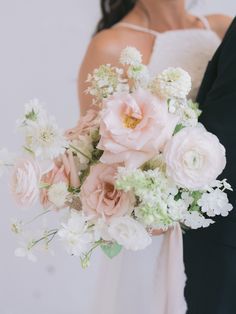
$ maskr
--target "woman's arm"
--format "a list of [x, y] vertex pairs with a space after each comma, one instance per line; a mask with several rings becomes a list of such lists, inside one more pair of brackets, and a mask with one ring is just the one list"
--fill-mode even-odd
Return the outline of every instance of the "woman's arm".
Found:
[[109, 63], [114, 65], [118, 65], [117, 63], [118, 57], [122, 48], [122, 40], [120, 43], [119, 38], [120, 36], [116, 29], [111, 29], [103, 31], [95, 36], [92, 40], [88, 48], [80, 69], [78, 77], [78, 89], [80, 109], [80, 114], [83, 116], [90, 107], [92, 103], [92, 99], [90, 95], [86, 95], [85, 91], [89, 85], [86, 82], [87, 77], [90, 72], [91, 74], [93, 70], [103, 64]]

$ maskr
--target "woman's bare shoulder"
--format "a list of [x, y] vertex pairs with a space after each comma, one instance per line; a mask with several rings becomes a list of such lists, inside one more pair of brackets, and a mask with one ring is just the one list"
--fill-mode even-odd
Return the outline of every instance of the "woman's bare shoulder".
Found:
[[213, 15], [208, 15], [207, 17], [213, 31], [214, 30], [223, 40], [223, 38], [229, 27], [232, 22], [233, 18], [231, 16], [220, 14], [211, 14]]
[[94, 36], [90, 43], [87, 51], [87, 55], [99, 60], [100, 63], [107, 62], [117, 63], [117, 59], [122, 49], [126, 47], [128, 44], [131, 45], [133, 44], [132, 36], [129, 36], [129, 31], [122, 27], [113, 28], [104, 30], [100, 32]]

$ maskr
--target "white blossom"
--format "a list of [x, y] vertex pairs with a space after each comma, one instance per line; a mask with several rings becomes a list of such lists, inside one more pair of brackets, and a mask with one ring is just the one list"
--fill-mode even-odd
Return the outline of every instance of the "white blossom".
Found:
[[182, 199], [175, 200], [173, 196], [171, 194], [168, 199], [168, 212], [173, 220], [176, 221], [180, 221], [184, 216], [187, 211], [189, 204]]
[[27, 243], [22, 243], [22, 246], [17, 248], [15, 251], [15, 256], [18, 257], [25, 257], [29, 260], [33, 262], [36, 262], [37, 261], [37, 257], [32, 253], [31, 243], [29, 241], [28, 245]]
[[109, 231], [109, 233], [114, 240], [119, 244], [124, 247], [128, 250], [132, 250], [134, 251], [141, 250], [145, 248], [151, 244], [152, 240], [150, 236], [143, 226], [143, 225], [138, 222], [132, 218], [128, 216], [123, 216], [125, 217], [113, 218], [110, 224]]
[[183, 222], [186, 226], [192, 229], [196, 229], [209, 227], [210, 225], [214, 223], [215, 222], [211, 219], [206, 219], [202, 214], [197, 211], [192, 211], [194, 212], [186, 212], [184, 217]]
[[94, 231], [94, 237], [95, 241], [98, 241], [102, 239], [106, 241], [111, 241], [112, 239], [110, 235], [108, 230], [109, 226], [105, 220], [101, 218], [95, 222]]
[[150, 87], [153, 93], [168, 99], [173, 97], [176, 98], [185, 98], [189, 93], [191, 89], [191, 78], [189, 74], [187, 72], [180, 68], [168, 68], [155, 78], [153, 80], [150, 84]]
[[64, 206], [67, 199], [68, 193], [68, 185], [64, 182], [58, 182], [60, 183], [56, 183], [49, 187], [48, 194], [49, 201], [55, 205], [57, 207], [55, 208], [60, 208]]
[[53, 117], [50, 117], [39, 123], [32, 124], [26, 131], [26, 147], [34, 153], [36, 157], [40, 157], [42, 159], [53, 159], [64, 153], [67, 143], [63, 135], [63, 131], [59, 129]]
[[17, 120], [17, 125], [20, 127], [25, 127], [29, 126], [33, 124], [39, 123], [46, 119], [47, 118], [47, 114], [46, 111], [43, 106], [39, 101], [38, 99], [33, 99], [24, 105], [24, 116], [18, 122]]
[[198, 204], [201, 208], [202, 212], [207, 214], [209, 217], [213, 217], [217, 215], [227, 216], [229, 213], [233, 208], [233, 207], [229, 202], [227, 195], [227, 194], [219, 189], [215, 189], [209, 193], [204, 193], [201, 198], [198, 202]]
[[120, 63], [123, 65], [130, 65], [134, 66], [142, 63], [142, 54], [134, 47], [126, 47], [126, 48], [122, 50], [120, 57]]
[[62, 239], [65, 245], [66, 249], [69, 254], [77, 256], [81, 256], [89, 251], [94, 240], [92, 232], [88, 229], [87, 219], [85, 218], [81, 212], [73, 211], [72, 211], [67, 223], [62, 223], [62, 227], [61, 228], [58, 232], [58, 236]]

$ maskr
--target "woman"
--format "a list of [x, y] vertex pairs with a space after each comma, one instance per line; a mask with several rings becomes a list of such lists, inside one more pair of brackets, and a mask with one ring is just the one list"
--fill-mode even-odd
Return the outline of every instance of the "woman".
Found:
[[[117, 62], [121, 50], [127, 46], [134, 46], [142, 52], [144, 63], [149, 66], [151, 73], [155, 74], [170, 66], [181, 67], [189, 72], [193, 79], [193, 88], [191, 97], [195, 99], [208, 62], [219, 45], [232, 19], [224, 15], [196, 16], [188, 13], [185, 8], [186, 4], [184, 0], [101, 0], [103, 17], [98, 25], [96, 34], [90, 43], [79, 74], [79, 91], [81, 115], [87, 111], [91, 103], [90, 97], [83, 92], [87, 87], [85, 81], [88, 74], [101, 64], [108, 63], [119, 66]], [[155, 313], [155, 278], [156, 262], [163, 236], [155, 238], [152, 245], [144, 251], [138, 253], [124, 252], [112, 262], [107, 261], [105, 256], [102, 262], [103, 268], [97, 291], [97, 301], [91, 313], [102, 314], [115, 314], [128, 313], [132, 314]], [[162, 232], [156, 230], [153, 235], [158, 235]]]

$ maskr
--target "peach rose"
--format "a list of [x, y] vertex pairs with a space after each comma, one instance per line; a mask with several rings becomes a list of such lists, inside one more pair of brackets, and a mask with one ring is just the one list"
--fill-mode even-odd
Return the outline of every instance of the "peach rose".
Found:
[[116, 190], [115, 186], [115, 178], [117, 171], [117, 165], [110, 165], [98, 164], [91, 167], [89, 176], [86, 179], [81, 188], [80, 197], [82, 205], [83, 210], [86, 215], [92, 218], [97, 218], [102, 217], [106, 219], [113, 217], [117, 217], [122, 216], [132, 211], [134, 204], [134, 198], [132, 193], [127, 193], [120, 190]]
[[37, 200], [39, 195], [39, 186], [41, 175], [41, 170], [39, 165], [37, 161], [32, 158], [22, 158], [16, 162], [11, 180], [11, 188], [13, 196], [16, 201], [20, 206], [24, 206], [29, 207], [34, 204]]
[[[59, 183], [65, 183], [69, 186], [71, 186], [77, 189], [80, 185], [79, 179], [78, 172], [76, 168], [75, 161], [73, 155], [71, 151], [68, 151], [67, 153], [63, 155], [59, 158], [54, 161], [54, 165], [53, 169], [42, 177], [42, 183], [47, 185], [50, 186]], [[48, 197], [48, 189], [46, 188], [42, 189], [41, 193], [40, 198], [42, 205], [46, 208], [50, 206], [50, 203]]]
[[208, 132], [202, 127], [186, 127], [173, 136], [173, 137], [166, 146], [164, 154], [167, 170], [167, 175], [170, 177], [181, 187], [193, 190], [199, 190], [212, 183], [222, 172], [226, 164], [225, 149], [220, 143], [216, 136]]
[[138, 167], [162, 150], [167, 141], [171, 138], [179, 118], [174, 115], [169, 113], [166, 102], [152, 95], [144, 90], [140, 89], [131, 94], [125, 93], [115, 95], [104, 101], [104, 109], [101, 114], [100, 132], [101, 138], [97, 148], [105, 151], [100, 160], [104, 163], [110, 164], [124, 162], [126, 167]]
[[74, 128], [70, 129], [66, 131], [65, 136], [67, 139], [67, 140], [71, 141], [79, 139], [79, 136], [82, 135], [86, 135], [92, 132], [90, 131], [99, 127], [99, 111], [94, 109], [91, 109], [87, 111], [86, 115], [82, 116], [78, 122], [77, 126]]

